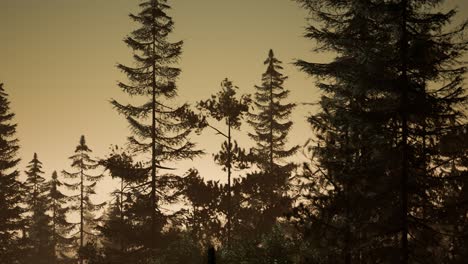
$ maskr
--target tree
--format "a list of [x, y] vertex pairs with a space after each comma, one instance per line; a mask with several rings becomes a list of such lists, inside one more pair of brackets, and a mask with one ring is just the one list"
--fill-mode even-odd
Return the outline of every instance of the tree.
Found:
[[243, 181], [244, 194], [248, 197], [250, 205], [256, 216], [253, 225], [259, 237], [273, 227], [277, 218], [286, 215], [291, 202], [287, 196], [287, 191], [290, 177], [295, 165], [284, 160], [291, 157], [297, 152], [298, 146], [286, 148], [287, 137], [293, 123], [288, 119], [295, 105], [291, 103], [283, 103], [290, 93], [283, 87], [284, 81], [288, 78], [280, 72], [282, 68], [281, 63], [274, 55], [271, 49], [264, 64], [268, 67], [262, 75], [262, 86], [255, 86], [256, 90], [254, 98], [254, 111], [250, 112], [248, 121], [254, 131], [248, 135], [257, 143], [251, 150], [254, 162], [260, 170], [249, 174]]
[[[86, 242], [92, 241], [92, 239], [86, 238], [95, 236], [96, 228], [101, 219], [100, 217], [96, 217], [95, 212], [103, 208], [106, 203], [96, 204], [91, 201], [91, 196], [95, 194], [94, 189], [97, 183], [103, 176], [103, 174], [97, 175], [88, 174], [90, 170], [95, 170], [99, 165], [96, 160], [92, 159], [88, 154], [91, 153], [91, 149], [86, 145], [85, 137], [81, 136], [79, 143], [75, 150], [75, 154], [69, 158], [72, 162], [71, 167], [77, 170], [74, 172], [68, 172], [64, 170], [62, 172], [64, 176], [72, 180], [74, 182], [63, 183], [71, 191], [78, 192], [74, 195], [68, 197], [73, 204], [70, 208], [71, 212], [76, 211], [79, 215], [79, 222], [73, 224], [80, 229], [73, 237], [78, 241], [78, 253], [84, 248]], [[83, 258], [78, 254], [79, 259], [81, 264], [84, 262]]]
[[227, 170], [228, 177], [227, 188], [227, 211], [226, 215], [227, 221], [227, 246], [229, 247], [231, 235], [232, 204], [231, 197], [231, 169], [236, 163], [240, 169], [246, 167], [247, 157], [244, 150], [240, 148], [235, 140], [233, 141], [231, 133], [233, 129], [239, 130], [240, 128], [243, 115], [247, 113], [250, 102], [250, 96], [243, 95], [237, 98], [236, 94], [236, 90], [239, 87], [234, 86], [233, 83], [226, 78], [221, 82], [221, 91], [214, 95], [209, 99], [198, 103], [199, 108], [208, 112], [209, 116], [218, 121], [224, 121], [227, 127], [227, 132], [223, 132], [207, 123], [206, 124], [227, 139], [223, 144], [220, 152], [214, 156], [217, 163], [223, 166], [223, 170]]
[[134, 245], [139, 245], [134, 239], [143, 234], [136, 234], [136, 225], [132, 224], [139, 218], [132, 217], [131, 208], [135, 206], [134, 201], [136, 194], [136, 189], [134, 187], [145, 183], [148, 169], [144, 168], [141, 163], [134, 161], [132, 156], [117, 146], [114, 146], [111, 153], [106, 159], [100, 161], [100, 164], [104, 166], [110, 173], [113, 178], [119, 179], [120, 183], [119, 188], [112, 193], [114, 197], [105, 215], [104, 225], [99, 229], [104, 237], [104, 253], [106, 260], [112, 263], [128, 263], [135, 259]]
[[16, 263], [19, 258], [19, 252], [17, 242], [20, 218], [22, 210], [19, 206], [21, 199], [20, 193], [21, 185], [17, 178], [19, 173], [16, 167], [20, 160], [17, 156], [19, 148], [18, 141], [15, 137], [16, 131], [16, 124], [12, 123], [14, 116], [9, 107], [8, 96], [3, 87], [3, 84], [0, 83], [0, 246], [0, 259], [5, 262], [10, 263]]
[[28, 253], [26, 259], [26, 263], [50, 263], [54, 257], [53, 247], [51, 243], [52, 232], [50, 224], [50, 218], [47, 214], [47, 195], [44, 183], [45, 183], [45, 178], [41, 175], [45, 174], [42, 170], [42, 163], [38, 158], [37, 154], [35, 152], [27, 167], [29, 169], [25, 172], [27, 176], [24, 186], [26, 192], [25, 197], [25, 202], [27, 206], [27, 217], [26, 215], [27, 229]]
[[73, 230], [73, 224], [70, 224], [67, 220], [67, 215], [69, 208], [67, 207], [68, 197], [60, 190], [64, 185], [58, 178], [57, 172], [54, 171], [50, 180], [47, 182], [46, 187], [48, 197], [47, 210], [50, 215], [50, 223], [52, 231], [51, 240], [53, 252], [53, 257], [52, 264], [65, 263], [71, 260], [67, 253], [69, 252], [72, 246], [73, 238], [69, 239], [68, 234]]
[[42, 170], [42, 162], [39, 161], [36, 153], [34, 153], [33, 158], [29, 163], [27, 167], [29, 169], [25, 173], [27, 176], [26, 180], [24, 184], [28, 192], [25, 203], [26, 202], [32, 209], [38, 202], [39, 197], [42, 193], [43, 189], [41, 188], [43, 183], [45, 182], [45, 178], [41, 176], [45, 173]]
[[298, 60], [297, 65], [304, 71], [319, 78], [318, 86], [325, 94], [320, 101], [322, 111], [309, 119], [317, 133], [317, 146], [314, 150], [318, 166], [317, 171], [310, 170], [316, 181], [326, 182], [330, 187], [321, 187], [315, 184], [313, 206], [301, 217], [310, 217], [330, 234], [322, 241], [339, 254], [343, 255], [342, 262], [363, 261], [390, 263], [403, 263], [427, 261], [445, 263], [448, 258], [444, 236], [453, 236], [454, 232], [446, 232], [443, 201], [449, 196], [443, 191], [456, 182], [439, 169], [448, 160], [459, 160], [462, 152], [448, 154], [440, 152], [438, 143], [447, 132], [466, 123], [462, 110], [466, 99], [462, 85], [465, 68], [456, 62], [467, 48], [466, 41], [460, 38], [467, 23], [451, 31], [444, 30], [456, 12], [452, 10], [447, 12], [433, 11], [444, 1], [328, 1], [300, 0], [301, 4], [311, 12], [318, 23], [309, 26], [306, 36], [320, 43], [318, 50], [336, 52], [334, 60], [328, 63], [312, 63]]
[[170, 7], [165, 0], [147, 0], [140, 4], [141, 10], [137, 15], [131, 14], [130, 18], [139, 24], [139, 28], [135, 30], [125, 39], [125, 43], [134, 51], [135, 66], [131, 67], [120, 64], [118, 66], [128, 77], [131, 84], [119, 83], [120, 88], [129, 95], [144, 97], [147, 102], [140, 106], [124, 105], [112, 100], [113, 105], [119, 113], [125, 115], [135, 136], [129, 138], [134, 150], [138, 153], [152, 154], [147, 167], [151, 168], [150, 183], [150, 199], [146, 202], [150, 219], [150, 245], [145, 245], [146, 248], [156, 248], [158, 226], [162, 226], [159, 222], [158, 215], [156, 180], [157, 170], [169, 169], [163, 165], [172, 161], [191, 158], [202, 153], [194, 149], [195, 145], [187, 140], [192, 128], [196, 122], [196, 118], [186, 104], [179, 107], [172, 107], [168, 105], [168, 101], [176, 97], [177, 91], [176, 80], [180, 73], [180, 69], [170, 66], [177, 61], [181, 53], [182, 41], [172, 43], [167, 38], [172, 31], [174, 24], [172, 18], [165, 13]]
[[273, 51], [271, 49], [264, 64], [267, 65], [267, 70], [262, 76], [262, 86], [255, 86], [256, 90], [254, 102], [256, 111], [249, 113], [249, 123], [254, 129], [254, 133], [249, 133], [249, 135], [256, 143], [256, 147], [252, 148], [256, 158], [256, 162], [260, 169], [271, 173], [276, 170], [281, 168], [279, 163], [282, 159], [290, 157], [297, 151], [298, 146], [296, 146], [286, 149], [285, 145], [287, 140], [287, 136], [293, 123], [289, 119], [291, 112], [295, 106], [293, 103], [283, 104], [281, 101], [287, 98], [289, 91], [283, 88], [283, 83], [288, 78], [279, 72], [282, 68], [281, 64], [282, 62], [275, 58]]
[[194, 168], [187, 173], [183, 180], [183, 194], [185, 198], [185, 203], [189, 207], [185, 215], [186, 219], [186, 225], [187, 233], [194, 243], [204, 249], [212, 245], [223, 243], [224, 232], [223, 222], [220, 216], [226, 213], [226, 209], [223, 205], [227, 203], [225, 188], [217, 181], [204, 181], [202, 176]]

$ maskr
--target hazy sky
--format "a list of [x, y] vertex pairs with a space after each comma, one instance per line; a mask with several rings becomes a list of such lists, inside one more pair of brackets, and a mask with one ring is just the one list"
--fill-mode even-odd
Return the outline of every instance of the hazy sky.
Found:
[[[121, 40], [137, 26], [128, 17], [128, 13], [137, 11], [138, 0], [0, 0], [0, 79], [10, 96], [11, 106], [16, 116], [21, 147], [21, 171], [36, 151], [43, 164], [48, 177], [53, 170], [68, 169], [70, 163], [67, 159], [73, 152], [81, 134], [85, 134], [89, 145], [97, 157], [106, 155], [111, 144], [123, 144], [130, 133], [125, 119], [112, 109], [108, 102], [111, 97], [124, 102], [133, 101], [116, 86], [117, 80], [126, 81], [126, 77], [115, 68], [116, 62], [130, 64], [132, 52]], [[290, 76], [284, 86], [291, 91], [290, 102], [317, 102], [319, 95], [313, 84], [313, 80], [297, 70], [291, 63], [298, 58], [315, 61], [328, 59], [325, 55], [311, 53], [313, 43], [302, 37], [306, 23], [306, 13], [295, 2], [287, 0], [174, 0], [169, 2], [173, 8], [169, 13], [175, 21], [175, 31], [171, 39], [185, 41], [180, 65], [182, 72], [179, 81], [179, 101], [193, 103], [218, 91], [221, 80], [228, 76], [244, 93], [253, 93], [253, 84], [260, 84], [261, 75], [265, 70], [263, 63], [270, 47], [284, 63], [284, 74]], [[218, 150], [223, 138], [206, 129], [203, 136], [195, 138], [201, 148], [206, 150], [208, 154], [204, 158], [181, 164], [183, 168], [197, 167], [207, 179], [225, 179], [213, 162], [210, 154]], [[291, 144], [302, 144], [312, 135], [305, 118], [313, 109], [309, 106], [297, 106], [292, 118], [295, 122], [290, 138]], [[466, 18], [468, 0], [449, 0], [448, 6], [459, 6], [462, 11], [459, 17]], [[249, 127], [243, 127], [243, 132], [234, 133], [246, 147], [249, 142], [244, 135]], [[112, 188], [107, 179], [102, 190], [107, 192]]]

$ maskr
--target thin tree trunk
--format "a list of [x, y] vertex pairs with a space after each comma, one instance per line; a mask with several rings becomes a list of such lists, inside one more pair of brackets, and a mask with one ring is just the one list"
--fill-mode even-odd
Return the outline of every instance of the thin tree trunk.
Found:
[[[80, 250], [83, 249], [84, 243], [84, 185], [83, 166], [83, 157], [81, 157], [80, 172], [81, 181], [80, 182], [80, 215]], [[84, 264], [84, 261], [81, 255], [79, 256], [80, 264]]]
[[273, 171], [273, 148], [274, 150], [273, 141], [273, 108], [274, 104], [273, 95], [273, 78], [274, 77], [270, 76], [270, 119], [270, 155], [269, 160], [270, 164], [270, 173], [274, 172]]
[[402, 78], [402, 95], [401, 102], [402, 134], [402, 161], [401, 184], [401, 215], [402, 219], [401, 242], [401, 264], [407, 264], [409, 260], [408, 239], [408, 191], [407, 187], [408, 183], [409, 165], [408, 132], [407, 108], [408, 102], [408, 87], [407, 64], [407, 52], [408, 48], [407, 29], [406, 25], [407, 19], [407, 12], [408, 0], [402, 0], [401, 4], [402, 8], [401, 35], [401, 48]]
[[[152, 151], [152, 157], [151, 180], [151, 216], [151, 232], [152, 238], [151, 245], [153, 249], [156, 247], [156, 63], [153, 57], [152, 74], [152, 129], [151, 133], [152, 141], [151, 147]], [[153, 42], [152, 47], [152, 56], [155, 56], [156, 50], [155, 44], [156, 40], [155, 31], [156, 30], [153, 26], [152, 33]], [[155, 19], [154, 10], [153, 11], [153, 20]]]
[[352, 257], [351, 252], [351, 231], [350, 210], [350, 206], [351, 206], [349, 198], [350, 198], [349, 191], [351, 186], [350, 181], [350, 172], [349, 168], [350, 164], [349, 155], [349, 130], [350, 129], [346, 128], [345, 137], [346, 137], [345, 146], [345, 154], [346, 156], [345, 173], [349, 174], [344, 176], [346, 177], [345, 184], [345, 211], [346, 219], [345, 242], [345, 264], [351, 264]]
[[52, 219], [53, 231], [53, 242], [52, 240], [53, 246], [53, 263], [56, 264], [57, 262], [57, 254], [56, 256], [57, 248], [57, 235], [56, 224], [57, 218], [56, 220], [57, 214], [56, 210], [57, 206], [56, 200], [55, 198], [51, 198], [53, 199], [53, 215]]
[[231, 158], [232, 160], [231, 154], [232, 156], [231, 149], [231, 122], [229, 116], [228, 119], [228, 167], [228, 201], [227, 230], [227, 245], [229, 249], [230, 248], [231, 236], [231, 188]]
[[[120, 219], [121, 227], [123, 227], [124, 223], [123, 199], [124, 185], [124, 181], [125, 180], [121, 179], [120, 199], [120, 205], [119, 203], [120, 211]], [[124, 236], [122, 231], [120, 234], [120, 248], [121, 254], [123, 257], [124, 247]]]

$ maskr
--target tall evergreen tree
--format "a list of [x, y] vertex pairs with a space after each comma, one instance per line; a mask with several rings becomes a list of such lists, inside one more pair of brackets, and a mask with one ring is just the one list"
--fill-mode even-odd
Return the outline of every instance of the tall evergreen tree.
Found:
[[250, 207], [255, 213], [253, 226], [259, 235], [273, 227], [277, 218], [282, 216], [287, 212], [291, 202], [287, 196], [288, 183], [295, 165], [286, 160], [294, 155], [299, 146], [286, 147], [287, 137], [293, 123], [289, 119], [295, 104], [282, 102], [289, 96], [289, 91], [282, 86], [287, 78], [281, 73], [283, 63], [276, 58], [271, 49], [264, 63], [268, 67], [262, 75], [262, 85], [255, 86], [256, 90], [254, 98], [254, 110], [249, 113], [249, 123], [255, 130], [248, 135], [256, 142], [256, 146], [251, 149], [254, 159], [259, 171], [250, 174], [243, 180], [244, 192], [250, 201]]
[[68, 196], [66, 195], [60, 190], [65, 185], [59, 180], [56, 170], [52, 174], [51, 179], [47, 182], [46, 186], [48, 198], [47, 209], [50, 215], [50, 223], [52, 231], [51, 240], [53, 252], [53, 257], [52, 264], [67, 263], [71, 260], [69, 256], [72, 246], [73, 238], [68, 237], [73, 228], [73, 224], [70, 224], [67, 220], [67, 214], [69, 210], [67, 204], [68, 200]]
[[79, 215], [79, 222], [73, 224], [80, 230], [72, 236], [78, 241], [78, 258], [81, 264], [84, 262], [84, 261], [80, 254], [86, 243], [92, 241], [96, 235], [96, 229], [101, 219], [101, 217], [96, 216], [96, 212], [104, 207], [105, 203], [97, 204], [93, 203], [91, 198], [95, 193], [94, 189], [97, 183], [103, 176], [103, 174], [95, 175], [87, 174], [91, 171], [97, 169], [99, 165], [98, 162], [90, 157], [91, 150], [86, 144], [85, 137], [81, 136], [79, 143], [75, 150], [75, 154], [69, 158], [72, 162], [71, 167], [77, 171], [73, 172], [68, 172], [64, 170], [62, 172], [64, 176], [72, 180], [73, 181], [63, 184], [69, 189], [77, 194], [69, 196], [70, 201], [73, 203], [70, 207], [70, 212], [77, 212]]
[[286, 148], [287, 136], [293, 123], [289, 119], [291, 112], [296, 105], [289, 103], [285, 104], [281, 102], [288, 97], [289, 91], [283, 87], [284, 81], [288, 78], [279, 71], [283, 69], [280, 62], [274, 55], [273, 50], [270, 50], [268, 56], [264, 64], [267, 65], [267, 70], [262, 76], [262, 86], [255, 86], [256, 90], [254, 101], [255, 105], [255, 111], [249, 114], [249, 123], [254, 128], [254, 132], [248, 135], [256, 142], [256, 146], [252, 149], [256, 157], [258, 166], [264, 171], [273, 172], [282, 167], [280, 163], [282, 159], [290, 157], [297, 151], [298, 146]]
[[18, 141], [15, 137], [16, 131], [16, 124], [12, 123], [14, 116], [10, 109], [10, 104], [7, 93], [5, 91], [1, 82], [0, 84], [0, 246], [0, 259], [7, 263], [16, 263], [19, 258], [19, 253], [17, 241], [18, 239], [18, 230], [20, 227], [20, 215], [22, 210], [19, 206], [21, 199], [20, 193], [21, 185], [17, 178], [19, 173], [16, 167], [20, 160], [17, 156], [19, 148]]
[[26, 257], [26, 263], [50, 263], [53, 258], [53, 249], [51, 242], [52, 231], [50, 225], [50, 220], [49, 215], [46, 214], [47, 206], [47, 195], [44, 183], [45, 183], [45, 178], [43, 177], [42, 164], [35, 152], [27, 167], [29, 169], [25, 172], [27, 176], [24, 186], [25, 190], [26, 190], [25, 201], [27, 208], [26, 215], [27, 229], [28, 253]]
[[311, 63], [298, 60], [297, 65], [306, 72], [320, 78], [318, 86], [325, 93], [320, 102], [323, 111], [309, 119], [318, 133], [318, 142], [315, 152], [318, 163], [317, 173], [329, 187], [314, 189], [316, 196], [311, 210], [304, 215], [316, 221], [328, 234], [323, 241], [330, 256], [340, 254], [344, 263], [359, 261], [390, 263], [430, 262], [447, 263], [448, 258], [444, 236], [454, 236], [453, 232], [446, 232], [447, 227], [442, 204], [449, 197], [443, 192], [452, 184], [458, 185], [439, 168], [448, 160], [461, 159], [460, 150], [449, 155], [440, 151], [438, 143], [445, 134], [466, 122], [461, 110], [466, 102], [465, 91], [462, 86], [465, 69], [456, 62], [467, 48], [466, 42], [460, 37], [467, 23], [451, 31], [444, 30], [456, 13], [453, 9], [444, 13], [431, 8], [440, 7], [443, 1], [329, 1], [299, 0], [311, 12], [319, 23], [309, 26], [306, 37], [316, 40], [321, 45], [318, 49], [338, 53], [331, 63]]
[[42, 187], [42, 183], [45, 183], [45, 179], [42, 175], [45, 173], [42, 170], [42, 162], [38, 160], [38, 157], [36, 153], [34, 153], [33, 158], [29, 163], [27, 167], [28, 170], [25, 172], [27, 176], [26, 180], [24, 184], [28, 192], [27, 196], [25, 201], [29, 206], [34, 207], [38, 201], [40, 195], [42, 190], [43, 191]]
[[190, 133], [195, 121], [194, 116], [188, 109], [187, 104], [180, 107], [173, 107], [168, 104], [170, 100], [176, 97], [177, 91], [176, 80], [180, 73], [180, 69], [170, 66], [178, 61], [182, 47], [182, 41], [171, 43], [168, 38], [169, 34], [173, 31], [173, 20], [166, 12], [170, 7], [165, 0], [148, 0], [140, 3], [140, 11], [137, 15], [131, 14], [130, 18], [139, 24], [139, 28], [135, 30], [125, 39], [125, 43], [133, 50], [135, 66], [126, 66], [121, 64], [117, 65], [128, 77], [131, 84], [119, 83], [120, 89], [132, 96], [140, 96], [148, 100], [142, 106], [125, 105], [113, 100], [112, 104], [120, 113], [126, 116], [135, 137], [130, 137], [130, 141], [136, 152], [152, 155], [147, 166], [151, 168], [149, 198], [147, 202], [150, 221], [150, 245], [145, 245], [146, 248], [156, 248], [156, 242], [159, 223], [158, 214], [156, 181], [157, 171], [167, 169], [166, 163], [196, 156], [202, 152], [194, 150], [194, 144], [188, 141], [187, 137]]
[[241, 167], [245, 166], [247, 160], [247, 156], [244, 150], [239, 147], [237, 143], [232, 137], [232, 130], [239, 130], [241, 126], [242, 117], [247, 113], [250, 102], [250, 96], [243, 95], [238, 98], [236, 90], [238, 87], [234, 86], [233, 83], [226, 78], [221, 84], [221, 91], [214, 95], [209, 99], [198, 103], [199, 108], [207, 111], [209, 115], [218, 121], [224, 121], [226, 126], [227, 131], [223, 132], [213, 126], [206, 124], [227, 139], [223, 144], [220, 152], [214, 156], [215, 160], [221, 165], [223, 166], [223, 170], [227, 170], [227, 210], [226, 214], [227, 222], [227, 245], [229, 246], [231, 235], [232, 206], [231, 196], [232, 196], [231, 188], [232, 172], [233, 165], [237, 164]]

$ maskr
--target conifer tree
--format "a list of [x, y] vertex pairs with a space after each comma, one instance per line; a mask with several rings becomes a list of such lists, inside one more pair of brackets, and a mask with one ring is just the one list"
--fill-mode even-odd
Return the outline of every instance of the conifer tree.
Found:
[[443, 135], [467, 122], [462, 113], [466, 103], [465, 90], [462, 86], [465, 68], [456, 62], [467, 48], [466, 42], [460, 37], [467, 23], [451, 31], [444, 30], [456, 13], [453, 9], [444, 13], [433, 8], [439, 8], [443, 1], [327, 1], [300, 0], [319, 23], [309, 26], [306, 37], [317, 40], [320, 45], [318, 49], [335, 52], [336, 58], [331, 63], [311, 63], [298, 60], [297, 65], [304, 71], [319, 78], [318, 86], [325, 93], [320, 102], [323, 111], [311, 117], [310, 121], [317, 132], [317, 146], [314, 150], [318, 163], [317, 171], [312, 171], [316, 181], [328, 183], [328, 187], [316, 187], [311, 210], [302, 216], [321, 226], [328, 236], [322, 235], [326, 255], [321, 257], [335, 264], [334, 255], [341, 255], [343, 262], [365, 261], [391, 263], [428, 262], [447, 263], [449, 258], [446, 237], [455, 236], [454, 232], [447, 232], [448, 227], [442, 204], [448, 199], [446, 189], [457, 184], [447, 171], [438, 169], [451, 160], [460, 161], [463, 151], [444, 153], [438, 149]]
[[286, 194], [289, 179], [295, 166], [291, 163], [285, 160], [294, 155], [299, 146], [286, 147], [287, 137], [293, 123], [289, 119], [295, 104], [282, 102], [288, 97], [289, 91], [282, 86], [287, 78], [281, 73], [283, 63], [276, 58], [271, 49], [264, 63], [268, 67], [262, 75], [262, 85], [255, 86], [256, 90], [254, 98], [254, 111], [250, 111], [248, 123], [255, 129], [249, 136], [255, 141], [256, 145], [251, 151], [259, 171], [247, 175], [243, 182], [244, 194], [249, 197], [251, 209], [257, 213], [252, 215], [258, 215], [257, 220], [253, 219], [253, 226], [259, 234], [273, 227], [275, 219], [284, 215], [288, 209], [288, 199]]
[[18, 141], [15, 137], [16, 131], [16, 126], [13, 122], [14, 115], [11, 111], [7, 93], [5, 91], [2, 83], [0, 83], [0, 246], [0, 259], [6, 263], [15, 263], [20, 257], [18, 245], [18, 231], [20, 227], [20, 215], [23, 211], [19, 206], [21, 199], [20, 193], [21, 185], [17, 178], [19, 173], [16, 167], [20, 160], [17, 156], [19, 148]]
[[[158, 226], [162, 226], [158, 214], [157, 180], [158, 170], [168, 170], [167, 163], [177, 160], [191, 158], [202, 153], [194, 149], [194, 144], [187, 139], [196, 120], [195, 116], [189, 111], [187, 105], [176, 107], [170, 106], [170, 99], [176, 98], [177, 92], [176, 80], [180, 73], [180, 69], [171, 66], [179, 60], [183, 42], [169, 42], [169, 36], [173, 29], [174, 24], [172, 18], [166, 13], [170, 7], [165, 0], [148, 0], [140, 3], [140, 10], [138, 14], [131, 14], [130, 18], [141, 26], [135, 30], [125, 39], [125, 43], [133, 50], [134, 65], [129, 67], [119, 63], [118, 68], [126, 74], [130, 82], [129, 84], [119, 83], [120, 88], [128, 95], [143, 97], [146, 101], [142, 106], [126, 105], [113, 100], [112, 103], [118, 112], [126, 116], [134, 135], [129, 140], [135, 152], [152, 155], [146, 165], [150, 168], [150, 182], [149, 199], [146, 200], [148, 217], [150, 218], [150, 231], [145, 233], [150, 235], [149, 244], [145, 244], [145, 248], [156, 248], [157, 241]], [[147, 193], [146, 187], [142, 192]]]
[[225, 207], [222, 202], [226, 203], [225, 194], [225, 188], [217, 181], [204, 181], [202, 176], [194, 168], [184, 177], [183, 192], [189, 209], [186, 215], [187, 221], [186, 226], [192, 240], [195, 243], [202, 246], [202, 248], [206, 248], [213, 244], [217, 244], [223, 242], [223, 227], [222, 220], [219, 216], [227, 213]]
[[247, 156], [244, 150], [239, 147], [236, 141], [232, 139], [232, 130], [239, 130], [240, 128], [243, 115], [247, 113], [250, 102], [250, 96], [243, 95], [238, 98], [236, 90], [238, 87], [234, 86], [233, 83], [226, 78], [221, 84], [221, 91], [214, 95], [209, 99], [198, 103], [199, 108], [208, 112], [209, 116], [218, 121], [224, 121], [226, 126], [226, 132], [223, 132], [213, 126], [205, 123], [216, 131], [227, 140], [222, 144], [222, 148], [220, 152], [214, 156], [215, 160], [221, 165], [223, 166], [223, 170], [227, 170], [227, 210], [226, 214], [227, 222], [227, 244], [229, 248], [229, 245], [231, 234], [232, 206], [231, 179], [231, 171], [234, 165], [238, 165], [239, 169], [246, 166]]
[[73, 238], [68, 237], [74, 226], [67, 221], [67, 214], [69, 210], [67, 206], [68, 196], [66, 195], [60, 190], [64, 185], [58, 178], [57, 172], [55, 170], [52, 174], [51, 179], [47, 182], [46, 186], [48, 198], [47, 209], [50, 215], [50, 223], [52, 231], [51, 240], [53, 252], [54, 254], [52, 262], [53, 264], [66, 263], [70, 261], [69, 252], [72, 247]]
[[117, 146], [112, 148], [112, 152], [110, 156], [100, 162], [110, 173], [111, 176], [119, 180], [120, 184], [119, 188], [113, 192], [113, 198], [105, 215], [104, 225], [100, 228], [101, 232], [104, 237], [104, 252], [107, 260], [113, 263], [126, 263], [131, 262], [135, 259], [133, 250], [139, 243], [135, 241], [139, 234], [135, 234], [135, 225], [131, 225], [137, 218], [133, 218], [130, 212], [130, 208], [134, 206], [135, 190], [138, 190], [137, 186], [146, 182], [146, 177], [148, 169], [143, 168], [141, 163], [134, 162], [133, 157], [126, 152], [121, 150]]
[[52, 231], [50, 225], [50, 217], [46, 214], [47, 208], [47, 195], [45, 185], [45, 178], [43, 177], [42, 164], [35, 152], [33, 158], [28, 164], [26, 173], [27, 177], [23, 187], [26, 189], [25, 201], [27, 208], [27, 229], [28, 253], [26, 263], [50, 263], [53, 258], [53, 248], [51, 241]]
[[97, 183], [103, 176], [103, 174], [95, 175], [91, 175], [89, 171], [97, 169], [99, 165], [98, 162], [90, 157], [91, 150], [86, 144], [85, 137], [81, 136], [79, 143], [75, 150], [75, 154], [69, 158], [72, 162], [71, 167], [77, 171], [73, 172], [68, 172], [64, 170], [62, 172], [65, 177], [73, 181], [68, 182], [64, 182], [65, 187], [77, 194], [69, 196], [69, 199], [73, 204], [69, 207], [71, 212], [77, 212], [79, 215], [79, 222], [74, 223], [74, 227], [80, 229], [73, 236], [78, 243], [78, 258], [81, 264], [84, 262], [84, 261], [80, 253], [86, 243], [90, 242], [96, 234], [96, 229], [101, 219], [101, 217], [96, 216], [96, 212], [104, 207], [105, 203], [97, 204], [93, 203], [91, 198], [95, 193], [94, 189]]

